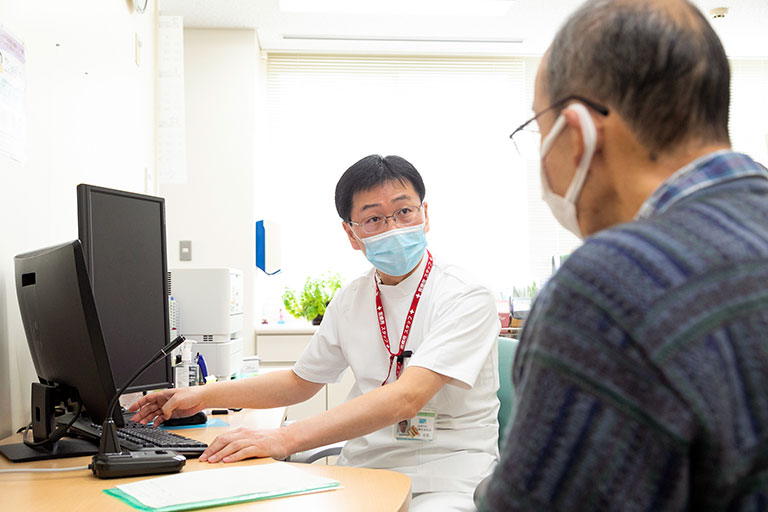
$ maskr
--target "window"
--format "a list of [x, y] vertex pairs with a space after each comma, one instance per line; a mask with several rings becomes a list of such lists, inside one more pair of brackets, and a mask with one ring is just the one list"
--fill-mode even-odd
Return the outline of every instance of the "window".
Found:
[[284, 286], [300, 286], [307, 275], [329, 271], [339, 272], [348, 280], [370, 268], [362, 255], [351, 250], [334, 207], [334, 187], [341, 174], [360, 158], [373, 153], [399, 155], [410, 161], [424, 177], [430, 220], [429, 247], [436, 256], [470, 270], [496, 291], [530, 283], [527, 174], [525, 163], [519, 161], [508, 134], [530, 110], [531, 101], [525, 90], [525, 61], [521, 58], [439, 58], [270, 55], [267, 62], [266, 87], [267, 116], [265, 120], [266, 154], [257, 157], [257, 216], [281, 220], [283, 282], [275, 286], [278, 296]]
[[768, 88], [768, 60], [748, 59], [731, 59], [731, 103], [729, 125], [732, 146], [734, 150], [746, 153], [754, 159], [764, 165], [768, 165], [768, 98], [765, 93]]
[[[413, 163], [425, 179], [431, 227], [428, 239], [432, 252], [471, 271], [495, 291], [509, 292], [513, 286], [541, 285], [552, 272], [552, 259], [571, 253], [581, 242], [558, 225], [541, 198], [538, 161], [521, 161], [508, 138], [509, 132], [531, 113], [533, 85], [540, 58], [418, 57], [290, 55], [269, 55], [266, 68], [266, 115], [263, 119], [266, 143], [259, 143], [257, 159], [257, 217], [281, 221], [283, 272], [279, 278], [268, 280], [266, 294], [279, 296], [285, 286], [300, 287], [307, 276], [338, 271], [347, 281], [370, 267], [361, 254], [351, 251], [334, 208], [334, 187], [342, 172], [363, 156], [374, 153], [400, 155]], [[763, 93], [768, 87], [768, 60], [733, 60], [731, 126], [734, 149], [744, 151], [763, 163], [768, 162], [768, 119], [758, 114], [768, 112], [768, 100]], [[472, 205], [471, 216], [461, 205]]]

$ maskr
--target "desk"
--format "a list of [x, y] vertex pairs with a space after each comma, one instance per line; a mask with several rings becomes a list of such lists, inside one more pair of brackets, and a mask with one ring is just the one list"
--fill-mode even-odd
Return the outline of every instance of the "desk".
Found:
[[[222, 512], [235, 511], [275, 512], [300, 511], [358, 512], [362, 510], [377, 512], [407, 511], [410, 504], [410, 479], [406, 476], [392, 471], [319, 465], [292, 464], [312, 473], [341, 481], [343, 489], [313, 494], [238, 504], [214, 509]], [[152, 477], [127, 478], [103, 480], [95, 478], [89, 470], [67, 472], [0, 474], [0, 501], [2, 510], [49, 511], [110, 511], [129, 512], [134, 509], [101, 491], [119, 484]], [[284, 407], [267, 410], [250, 410], [217, 417], [223, 419], [233, 427], [274, 428], [280, 424], [284, 415]], [[71, 467], [90, 464], [90, 457], [81, 457], [15, 464], [0, 456], [0, 469], [47, 467]], [[225, 465], [202, 463], [195, 459], [188, 459], [182, 472], [211, 469], [238, 465], [273, 464], [272, 458], [253, 459]], [[209, 443], [228, 427], [181, 429], [183, 435]], [[0, 444], [20, 442], [20, 434], [1, 440]]]

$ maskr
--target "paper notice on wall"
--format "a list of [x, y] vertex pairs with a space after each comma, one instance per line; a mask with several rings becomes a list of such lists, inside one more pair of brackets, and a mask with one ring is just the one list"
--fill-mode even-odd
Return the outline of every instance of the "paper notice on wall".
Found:
[[25, 53], [23, 44], [4, 27], [0, 24], [0, 156], [4, 156], [23, 163], [25, 159], [26, 126], [25, 107]]
[[183, 18], [179, 16], [160, 16], [158, 22], [158, 67], [159, 71], [158, 88], [158, 173], [160, 184], [185, 183], [187, 179], [185, 106], [184, 101], [184, 63], [183, 40]]

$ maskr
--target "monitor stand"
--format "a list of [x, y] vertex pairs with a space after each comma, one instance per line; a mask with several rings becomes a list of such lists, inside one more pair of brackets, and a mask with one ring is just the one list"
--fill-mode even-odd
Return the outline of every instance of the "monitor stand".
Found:
[[98, 453], [98, 446], [84, 439], [72, 438], [65, 438], [58, 441], [49, 448], [44, 446], [36, 447], [30, 447], [22, 443], [4, 445], [0, 446], [0, 452], [8, 459], [12, 462], [24, 462], [91, 455]]
[[[61, 438], [53, 442], [45, 442], [38, 446], [29, 446], [23, 443], [0, 445], [0, 453], [13, 462], [24, 462], [90, 455], [96, 454], [99, 446], [87, 440], [76, 438]], [[62, 390], [54, 386], [40, 383], [33, 383], [31, 391], [31, 405], [32, 417], [31, 428], [35, 442], [40, 442], [50, 438], [56, 428], [57, 419], [54, 413], [56, 403], [61, 398], [60, 394]], [[65, 415], [58, 418], [59, 421], [65, 422], [59, 429], [65, 428], [72, 415]], [[28, 431], [21, 435], [26, 436]]]

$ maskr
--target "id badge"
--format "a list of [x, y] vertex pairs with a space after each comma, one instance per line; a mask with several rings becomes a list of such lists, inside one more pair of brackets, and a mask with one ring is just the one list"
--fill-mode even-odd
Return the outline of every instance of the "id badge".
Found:
[[428, 408], [424, 408], [414, 418], [403, 420], [394, 425], [394, 438], [398, 441], [433, 441], [435, 436], [436, 410]]

